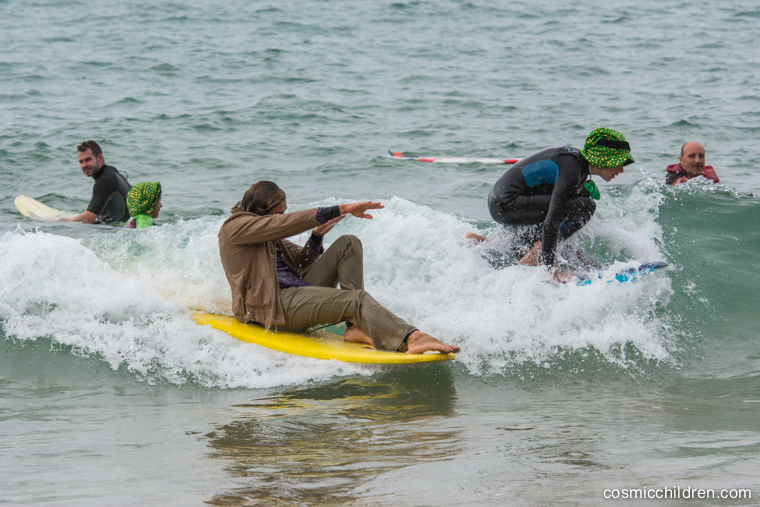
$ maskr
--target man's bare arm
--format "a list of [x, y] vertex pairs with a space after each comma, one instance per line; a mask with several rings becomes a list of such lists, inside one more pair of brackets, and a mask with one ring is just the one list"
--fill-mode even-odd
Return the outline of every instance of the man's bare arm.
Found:
[[70, 218], [61, 219], [60, 221], [71, 221], [84, 223], [88, 224], [92, 224], [99, 216], [89, 211], [86, 211], [81, 214], [74, 217]]

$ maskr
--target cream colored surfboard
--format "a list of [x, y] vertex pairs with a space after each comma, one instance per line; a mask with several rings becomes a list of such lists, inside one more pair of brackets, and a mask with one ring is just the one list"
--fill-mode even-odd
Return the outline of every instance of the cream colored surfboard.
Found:
[[61, 211], [50, 207], [32, 198], [23, 195], [17, 197], [14, 202], [19, 212], [26, 217], [46, 221], [50, 221], [65, 218], [71, 218], [77, 215], [76, 213]]

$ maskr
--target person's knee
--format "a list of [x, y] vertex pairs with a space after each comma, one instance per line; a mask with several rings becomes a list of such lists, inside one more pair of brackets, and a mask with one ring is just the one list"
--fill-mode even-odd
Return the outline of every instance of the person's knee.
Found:
[[596, 207], [596, 201], [591, 198], [589, 198], [587, 203], [586, 204], [585, 208], [587, 212], [589, 215], [593, 215], [595, 213]]
[[341, 246], [345, 246], [347, 250], [353, 250], [359, 253], [363, 253], [363, 246], [361, 240], [357, 236], [350, 234], [341, 236], [335, 241], [341, 245]]
[[493, 201], [489, 201], [488, 206], [490, 214], [494, 221], [502, 225], [508, 225], [502, 208], [498, 202]]
[[348, 235], [343, 235], [339, 238], [341, 239], [349, 244], [361, 246], [362, 244], [360, 239], [355, 235], [351, 234], [346, 234]]
[[563, 214], [572, 219], [574, 217], [576, 219], [581, 218], [587, 221], [589, 219], [594, 215], [596, 208], [596, 204], [595, 200], [588, 196], [581, 196], [569, 202], [567, 206], [563, 210]]
[[584, 205], [581, 212], [581, 216], [583, 223], [588, 222], [595, 213], [596, 207], [596, 202], [592, 199], [588, 197], [588, 202], [584, 202]]

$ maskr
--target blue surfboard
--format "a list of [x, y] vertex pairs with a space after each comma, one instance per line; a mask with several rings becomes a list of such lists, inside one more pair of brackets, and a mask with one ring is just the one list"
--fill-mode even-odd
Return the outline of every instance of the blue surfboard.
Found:
[[[642, 276], [668, 266], [666, 262], [650, 262], [641, 264], [637, 267], [626, 268], [616, 273], [613, 279], [608, 280], [608, 283], [615, 282], [619, 283], [632, 281]], [[576, 275], [578, 278], [577, 285], [581, 286], [590, 284], [594, 281], [603, 278], [607, 270], [597, 270], [599, 271], [584, 273], [579, 273]]]

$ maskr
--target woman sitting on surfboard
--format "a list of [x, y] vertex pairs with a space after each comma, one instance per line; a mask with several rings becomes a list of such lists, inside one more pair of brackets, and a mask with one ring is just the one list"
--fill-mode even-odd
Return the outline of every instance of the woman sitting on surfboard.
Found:
[[[542, 263], [548, 267], [555, 264], [555, 250], [560, 239], [567, 239], [583, 227], [593, 216], [596, 206], [594, 200], [600, 197], [599, 190], [590, 178], [596, 174], [608, 182], [624, 171], [624, 166], [634, 162], [630, 152], [630, 146], [621, 133], [607, 128], [597, 128], [588, 135], [583, 149], [564, 147], [547, 148], [522, 159], [503, 174], [495, 184], [488, 197], [488, 205], [491, 216], [502, 225], [512, 227], [529, 226], [530, 250], [519, 260], [519, 264], [536, 266]], [[467, 238], [482, 242], [485, 237], [469, 232]], [[554, 274], [558, 281], [566, 281], [566, 274], [558, 272]]]
[[[448, 345], [408, 324], [377, 303], [363, 288], [363, 249], [359, 239], [352, 235], [340, 236], [325, 252], [322, 245], [323, 236], [348, 214], [361, 218], [372, 219], [366, 211], [385, 207], [381, 203], [372, 201], [311, 209], [284, 214], [287, 206], [285, 193], [272, 181], [260, 181], [249, 188], [242, 200], [231, 210], [232, 216], [225, 221], [218, 233], [221, 261], [232, 292], [232, 311], [242, 323], [254, 322], [293, 331], [304, 331], [315, 326], [348, 321], [344, 340], [372, 344], [377, 350], [406, 351], [419, 354], [426, 351], [459, 352], [459, 347]], [[285, 238], [313, 229], [310, 238], [302, 248]]]
[[131, 218], [125, 225], [126, 228], [139, 229], [147, 228], [153, 224], [153, 219], [157, 218], [162, 207], [161, 198], [161, 187], [160, 182], [143, 182], [135, 185], [130, 189], [127, 195], [126, 202]]

